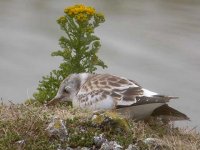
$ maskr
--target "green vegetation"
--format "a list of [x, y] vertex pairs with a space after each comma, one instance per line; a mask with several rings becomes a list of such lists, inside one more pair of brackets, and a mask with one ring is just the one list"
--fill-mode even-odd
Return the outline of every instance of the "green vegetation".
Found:
[[[0, 150], [11, 150], [16, 149], [23, 150], [45, 150], [66, 149], [67, 147], [76, 148], [86, 147], [89, 148], [100, 148], [101, 145], [96, 145], [94, 139], [95, 136], [103, 135], [106, 140], [116, 142], [125, 149], [131, 144], [142, 150], [154, 149], [177, 150], [195, 150], [200, 149], [200, 134], [197, 132], [192, 130], [176, 128], [169, 124], [164, 124], [158, 121], [158, 120], [146, 123], [142, 121], [140, 122], [135, 122], [132, 120], [128, 120], [119, 115], [115, 112], [109, 111], [102, 113], [93, 113], [87, 110], [75, 109], [68, 106], [60, 105], [59, 107], [49, 108], [40, 104], [53, 98], [55, 95], [62, 80], [72, 73], [89, 72], [93, 73], [97, 68], [98, 66], [103, 68], [108, 67], [98, 58], [97, 53], [100, 47], [100, 39], [94, 35], [94, 29], [104, 22], [104, 16], [91, 7], [87, 7], [83, 5], [75, 5], [64, 10], [65, 15], [60, 17], [57, 21], [63, 31], [67, 34], [59, 39], [62, 50], [52, 52], [52, 56], [59, 56], [63, 58], [63, 61], [57, 70], [53, 70], [48, 76], [44, 76], [37, 89], [38, 90], [34, 95], [35, 100], [26, 101], [26, 104], [14, 104], [8, 105], [0, 104]], [[65, 134], [54, 135], [63, 130], [63, 123], [66, 130]], [[145, 141], [152, 140], [153, 139], [156, 144], [150, 144]], [[49, 127], [55, 117], [57, 118], [56, 123]], [[50, 128], [52, 131], [51, 135], [49, 132]], [[64, 136], [64, 138], [59, 138]]]
[[57, 22], [60, 26], [61, 30], [63, 30], [66, 34], [66, 36], [62, 36], [59, 41], [60, 47], [63, 49], [51, 53], [52, 56], [59, 56], [63, 58], [63, 62], [60, 64], [59, 69], [51, 71], [50, 75], [44, 76], [40, 82], [36, 93], [33, 95], [36, 101], [43, 103], [51, 99], [55, 96], [61, 82], [65, 78], [70, 74], [74, 73], [87, 72], [93, 73], [98, 67], [106, 68], [107, 66], [98, 58], [97, 53], [100, 48], [100, 39], [94, 35], [94, 31], [99, 25], [105, 21], [104, 17], [101, 13], [97, 13], [95, 9], [91, 7], [89, 7], [82, 5], [77, 5], [69, 7], [64, 9], [65, 15], [60, 17]]
[[[59, 147], [64, 148], [68, 146], [73, 148], [80, 147], [92, 147], [94, 144], [94, 136], [102, 134], [110, 141], [115, 141], [123, 147], [123, 149], [127, 148], [129, 144], [134, 144], [140, 149], [153, 149], [152, 145], [147, 144], [143, 141], [148, 138], [156, 138], [165, 143], [160, 147], [164, 149], [185, 150], [195, 150], [200, 149], [200, 133], [186, 129], [175, 128], [169, 125], [165, 125], [158, 123], [145, 123], [141, 121], [136, 123], [133, 121], [124, 119], [120, 116], [112, 112], [108, 112], [101, 114], [91, 114], [93, 113], [85, 110], [74, 109], [70, 107], [63, 106], [51, 108], [48, 108], [44, 106], [24, 105], [25, 104], [16, 105], [12, 104], [8, 106], [1, 104], [0, 107], [0, 149], [5, 150], [19, 149], [46, 150], [54, 150]], [[56, 116], [64, 121], [69, 137], [64, 142], [57, 137], [49, 136], [46, 129], [50, 122], [53, 116]]]

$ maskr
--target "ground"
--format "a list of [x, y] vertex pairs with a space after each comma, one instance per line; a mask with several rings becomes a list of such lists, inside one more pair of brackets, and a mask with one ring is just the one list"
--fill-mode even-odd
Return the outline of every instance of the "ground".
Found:
[[[198, 132], [191, 129], [186, 129], [174, 127], [172, 124], [163, 124], [157, 121], [152, 121], [147, 123], [142, 121], [138, 122], [134, 122], [133, 120], [128, 120], [119, 115], [114, 112], [94, 113], [86, 110], [74, 109], [69, 106], [58, 106], [49, 108], [42, 105], [36, 106], [33, 104], [12, 104], [8, 105], [0, 104], [0, 149], [5, 150], [20, 149], [31, 149], [35, 150], [42, 149], [50, 150], [72, 148], [77, 148], [81, 149], [81, 147], [94, 148], [98, 149], [102, 148], [102, 143], [106, 141], [114, 141], [124, 149], [131, 145], [133, 145], [139, 149], [154, 149], [193, 150], [200, 149], [200, 135]], [[97, 141], [101, 138], [102, 141]]]

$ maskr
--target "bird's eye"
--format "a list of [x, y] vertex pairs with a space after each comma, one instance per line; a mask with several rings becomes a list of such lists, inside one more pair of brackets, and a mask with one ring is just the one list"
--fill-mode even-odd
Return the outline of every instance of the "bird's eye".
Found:
[[69, 94], [69, 91], [67, 90], [63, 91], [67, 94]]

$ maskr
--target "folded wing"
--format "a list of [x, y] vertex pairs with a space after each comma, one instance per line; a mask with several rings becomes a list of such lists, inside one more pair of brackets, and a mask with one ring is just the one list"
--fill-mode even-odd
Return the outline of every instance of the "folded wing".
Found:
[[97, 74], [92, 77], [81, 87], [79, 92], [77, 93], [80, 94], [86, 94], [91, 93], [94, 91], [104, 91], [105, 96], [110, 95], [116, 102], [116, 107], [125, 107], [135, 105], [139, 105], [153, 103], [164, 103], [168, 102], [171, 98], [172, 97], [163, 96], [145, 89], [140, 86], [139, 84], [132, 80], [129, 80], [125, 78], [112, 75], [108, 74]]

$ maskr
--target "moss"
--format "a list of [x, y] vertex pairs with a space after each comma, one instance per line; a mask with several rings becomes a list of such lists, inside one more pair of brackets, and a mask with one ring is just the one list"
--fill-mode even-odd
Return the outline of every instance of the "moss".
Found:
[[105, 113], [97, 114], [94, 117], [93, 115], [92, 123], [97, 127], [100, 129], [101, 133], [103, 133], [108, 140], [117, 141], [122, 146], [126, 147], [131, 143], [132, 143], [133, 138], [132, 137], [132, 132], [128, 121], [124, 118], [115, 112], [111, 111], [106, 111]]
[[70, 134], [69, 145], [71, 147], [79, 147], [77, 146], [86, 147], [91, 147], [93, 144], [93, 138], [95, 135], [95, 133], [91, 130], [86, 131], [88, 132], [80, 132], [76, 133], [76, 131]]
[[128, 132], [130, 131], [130, 126], [127, 120], [115, 112], [111, 111], [106, 111], [106, 112], [99, 114], [95, 114], [97, 115], [93, 116], [92, 120], [93, 124], [97, 124], [95, 125], [100, 126], [104, 129], [103, 130], [111, 132]]
[[83, 119], [79, 117], [74, 117], [76, 118], [66, 120], [66, 125], [69, 132], [69, 140], [68, 142], [69, 146], [74, 147], [79, 147], [77, 146], [86, 147], [91, 147], [93, 144], [93, 137], [97, 134], [99, 133], [98, 129], [97, 129], [93, 126], [91, 121], [87, 119]]
[[[165, 149], [182, 149], [184, 150], [189, 149], [193, 150], [200, 149], [200, 133], [184, 129], [176, 128], [169, 125], [165, 125], [140, 122], [135, 122], [131, 120], [127, 120], [123, 118], [114, 112], [106, 112], [102, 114], [98, 114], [92, 115], [92, 113], [88, 111], [62, 106], [51, 108], [40, 106], [30, 105], [14, 105], [6, 106], [2, 104], [0, 106], [0, 149], [10, 150], [11, 149], [30, 149], [35, 150], [39, 149], [54, 150], [59, 147], [64, 149], [68, 146], [74, 147], [92, 147], [94, 143], [93, 142], [93, 138], [98, 135], [103, 134], [106, 139], [110, 141], [115, 141], [125, 148], [130, 144], [134, 144], [142, 150], [147, 149], [152, 149], [153, 147], [143, 142], [146, 138], [157, 138], [163, 141], [166, 145]], [[45, 129], [46, 129], [52, 116], [57, 116], [62, 119], [63, 119], [66, 125], [69, 135], [68, 139], [62, 141], [57, 137], [49, 137]], [[15, 142], [25, 140], [24, 144], [18, 144]]]
[[120, 116], [115, 113], [111, 112], [104, 112], [106, 113], [96, 115], [92, 117], [90, 116], [86, 118], [75, 117], [75, 118], [66, 120], [66, 125], [69, 131], [69, 137], [70, 137], [68, 142], [69, 146], [74, 147], [83, 146], [87, 147], [91, 147], [94, 143], [93, 144], [93, 139], [95, 135], [103, 134], [108, 140], [118, 141], [122, 146], [128, 146], [132, 141], [132, 133], [129, 126], [128, 122]]

